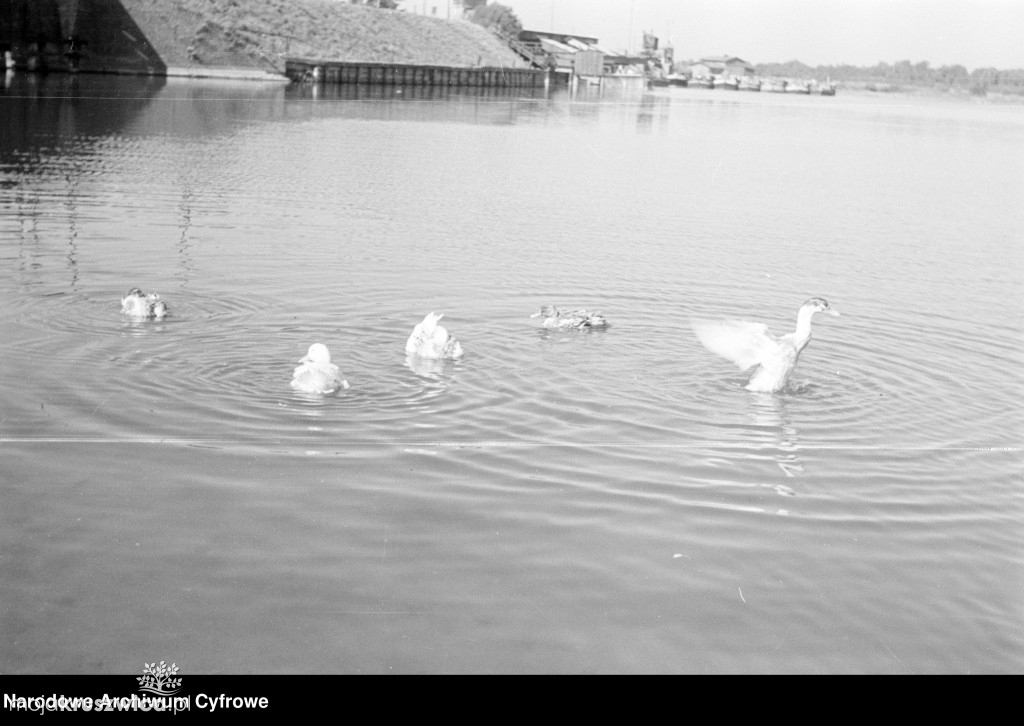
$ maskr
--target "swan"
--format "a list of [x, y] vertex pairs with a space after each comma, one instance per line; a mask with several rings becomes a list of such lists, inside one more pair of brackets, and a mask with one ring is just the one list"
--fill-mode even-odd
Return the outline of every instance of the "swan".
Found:
[[166, 303], [161, 300], [159, 295], [154, 293], [144, 294], [138, 287], [132, 287], [121, 301], [122, 307], [122, 314], [138, 319], [151, 318], [160, 319], [166, 316], [169, 311]]
[[764, 392], [776, 392], [783, 388], [796, 365], [800, 354], [809, 342], [811, 335], [811, 319], [816, 312], [824, 312], [834, 316], [840, 315], [824, 298], [814, 297], [802, 304], [798, 311], [796, 331], [777, 337], [763, 324], [736, 320], [714, 321], [697, 319], [691, 320], [691, 325], [700, 342], [709, 350], [733, 362], [742, 370], [753, 369], [745, 386], [749, 391]]
[[530, 318], [543, 317], [543, 326], [550, 328], [570, 329], [593, 328], [603, 328], [608, 326], [606, 318], [599, 312], [592, 313], [586, 310], [577, 310], [567, 313], [562, 313], [554, 305], [544, 305], [539, 312], [532, 314]]
[[341, 388], [348, 389], [349, 385], [342, 377], [338, 366], [332, 363], [329, 350], [324, 344], [314, 343], [309, 348], [306, 355], [297, 361], [302, 364], [294, 369], [291, 386], [297, 390], [310, 393], [331, 393]]
[[424, 318], [422, 322], [416, 325], [406, 344], [405, 352], [429, 359], [459, 359], [464, 353], [461, 344], [450, 334], [446, 328], [438, 324], [443, 315], [431, 312]]

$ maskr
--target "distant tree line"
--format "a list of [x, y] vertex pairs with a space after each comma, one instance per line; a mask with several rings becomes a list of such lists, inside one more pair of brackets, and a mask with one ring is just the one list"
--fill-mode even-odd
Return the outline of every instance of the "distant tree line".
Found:
[[840, 65], [811, 67], [796, 60], [785, 63], [756, 64], [757, 73], [762, 76], [769, 76], [824, 79], [828, 76], [832, 81], [865, 83], [867, 87], [875, 86], [876, 90], [892, 90], [913, 86], [926, 86], [952, 90], [957, 89], [980, 95], [990, 92], [1019, 95], [1024, 95], [1024, 69], [1001, 70], [993, 68], [980, 68], [970, 72], [962, 65], [941, 66], [933, 69], [927, 61], [916, 63], [904, 59], [893, 64], [881, 62], [871, 67]]

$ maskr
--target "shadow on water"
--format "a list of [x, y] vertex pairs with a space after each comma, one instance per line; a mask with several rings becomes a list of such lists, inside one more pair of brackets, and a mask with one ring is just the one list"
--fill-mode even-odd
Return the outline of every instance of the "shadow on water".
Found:
[[668, 120], [670, 109], [669, 99], [649, 93], [644, 93], [640, 100], [637, 116], [637, 130], [641, 133], [650, 133], [654, 130], [655, 120], [658, 124], [659, 131], [663, 131]]
[[648, 129], [656, 117], [660, 128], [667, 119], [670, 107], [667, 99], [629, 90], [607, 91], [583, 87], [574, 92], [566, 89], [465, 87], [362, 84], [322, 84], [298, 83], [286, 87], [285, 98], [289, 101], [327, 102], [317, 111], [336, 117], [366, 120], [448, 122], [481, 125], [510, 125], [560, 120], [565, 117], [597, 120], [608, 107], [618, 106], [636, 112], [638, 128]]
[[199, 79], [178, 79], [155, 76], [120, 76], [89, 74], [63, 74], [8, 73], [0, 97], [0, 105], [6, 122], [0, 125], [0, 164], [7, 164], [34, 155], [61, 155], [69, 147], [126, 133], [162, 135], [203, 138], [227, 132], [241, 125], [287, 119], [283, 84]]
[[[7, 71], [0, 99], [0, 114], [5, 118], [0, 127], [0, 185], [13, 191], [3, 205], [18, 218], [21, 238], [31, 251], [40, 249], [40, 233], [43, 221], [36, 184], [49, 176], [51, 189], [47, 193], [61, 197], [65, 227], [60, 235], [66, 238], [64, 256], [69, 275], [69, 290], [76, 291], [79, 277], [78, 243], [82, 193], [80, 187], [90, 162], [87, 151], [99, 141], [119, 133], [139, 117], [164, 85], [164, 79], [147, 76], [109, 78], [100, 76], [84, 77], [74, 74], [15, 73]], [[39, 264], [31, 253], [19, 255], [28, 265]]]
[[360, 103], [330, 104], [331, 115], [346, 118], [369, 120], [448, 122], [480, 125], [513, 125], [523, 118], [543, 113], [542, 108], [546, 100], [544, 88], [506, 88], [353, 84], [292, 84], [286, 88], [285, 96], [289, 101], [356, 102]]
[[0, 125], [0, 163], [10, 163], [12, 155], [60, 153], [51, 135], [56, 128], [63, 143], [73, 143], [82, 138], [105, 137], [119, 132], [134, 121], [147, 107], [166, 84], [166, 78], [153, 76], [88, 76], [58, 73], [44, 74], [8, 72], [0, 96], [0, 106], [3, 110], [4, 123]]
[[[39, 265], [43, 239], [53, 242], [55, 231], [66, 240], [65, 257], [70, 276], [70, 291], [77, 290], [79, 271], [79, 226], [88, 213], [89, 195], [82, 191], [84, 183], [103, 170], [96, 165], [112, 141], [128, 138], [172, 136], [185, 142], [223, 135], [240, 126], [260, 121], [279, 121], [287, 118], [283, 85], [196, 79], [170, 79], [160, 76], [6, 72], [0, 98], [0, 188], [13, 192], [0, 200], [0, 208], [11, 214], [22, 243], [20, 256], [26, 269]], [[165, 165], [165, 173], [178, 177], [178, 277], [186, 284], [194, 268], [192, 245], [193, 211], [203, 172], [183, 156]], [[62, 200], [62, 214], [57, 218], [40, 214], [42, 194]]]

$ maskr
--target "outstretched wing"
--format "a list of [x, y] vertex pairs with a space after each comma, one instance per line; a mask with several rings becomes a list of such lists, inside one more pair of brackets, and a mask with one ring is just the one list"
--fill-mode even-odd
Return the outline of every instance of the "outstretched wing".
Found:
[[744, 370], [763, 363], [777, 350], [778, 343], [764, 324], [736, 320], [716, 321], [697, 319], [691, 319], [691, 325], [700, 342], [709, 350], [725, 358]]

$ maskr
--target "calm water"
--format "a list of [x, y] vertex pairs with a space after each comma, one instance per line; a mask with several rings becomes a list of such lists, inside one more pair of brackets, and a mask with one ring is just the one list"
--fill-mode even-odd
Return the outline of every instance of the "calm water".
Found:
[[[237, 672], [995, 673], [1024, 671], [1024, 497], [1021, 490], [1024, 374], [1024, 108], [889, 96], [800, 97], [674, 89], [617, 97], [392, 92], [118, 78], [16, 76], [0, 97], [0, 672], [141, 674], [144, 662], [174, 661], [182, 674]], [[698, 345], [688, 317], [743, 317], [789, 332], [800, 302], [824, 295], [843, 316], [820, 316], [788, 390], [776, 395], [747, 393], [743, 374]], [[352, 387], [332, 397], [301, 396], [287, 385], [296, 362], [311, 342], [326, 342]], [[455, 364], [405, 360], [404, 339], [428, 311], [439, 311], [468, 354]], [[613, 327], [589, 334], [544, 332], [529, 315], [545, 303], [603, 310]], [[136, 285], [169, 301], [171, 318], [134, 324], [119, 315], [119, 298]]]

